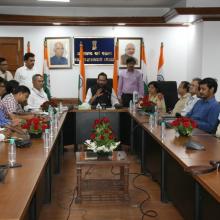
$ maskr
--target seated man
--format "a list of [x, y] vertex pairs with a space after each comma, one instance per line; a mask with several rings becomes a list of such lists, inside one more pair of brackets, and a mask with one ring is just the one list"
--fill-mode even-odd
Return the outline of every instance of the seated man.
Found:
[[92, 87], [88, 89], [85, 102], [89, 103], [90, 105], [97, 106], [98, 104], [103, 105], [103, 104], [107, 107], [115, 106], [115, 104], [119, 104], [119, 102], [117, 98], [113, 89], [108, 87], [107, 84], [107, 75], [103, 72], [102, 72], [98, 75], [97, 84]]
[[185, 116], [190, 117], [196, 121], [197, 123], [198, 128], [205, 131], [210, 133], [214, 133], [216, 130], [218, 123], [218, 118], [220, 111], [220, 104], [216, 101], [214, 93], [215, 94], [216, 93], [218, 85], [215, 79], [211, 78], [205, 78], [200, 82], [199, 93], [201, 99], [195, 104], [193, 108], [193, 109]]
[[6, 83], [5, 78], [4, 80], [1, 76], [0, 79], [0, 100], [2, 97], [6, 92]]
[[30, 109], [39, 109], [42, 104], [48, 100], [47, 96], [43, 89], [43, 82], [44, 84], [43, 76], [39, 74], [35, 74], [32, 78], [33, 88], [31, 89], [31, 93], [28, 99], [28, 104], [27, 108]]
[[188, 100], [185, 104], [184, 108], [182, 109], [181, 114], [182, 116], [186, 116], [186, 114], [190, 112], [195, 104], [199, 99], [198, 94], [199, 96], [199, 84], [201, 81], [201, 79], [199, 78], [194, 78], [191, 83], [190, 86], [189, 91], [191, 96], [190, 96]]
[[10, 124], [10, 120], [6, 117], [2, 109], [0, 109], [0, 127], [3, 127], [9, 124]]
[[187, 102], [190, 96], [189, 91], [190, 83], [186, 81], [182, 81], [179, 86], [178, 89], [179, 99], [175, 105], [173, 110], [172, 111], [172, 115], [176, 116], [176, 113], [179, 113], [180, 114], [184, 107], [186, 102]]
[[[8, 118], [14, 119], [17, 118], [16, 115], [16, 113], [20, 113], [24, 112], [24, 111], [20, 105], [26, 102], [27, 102], [28, 96], [29, 98], [30, 90], [25, 86], [18, 86], [13, 92], [5, 96], [0, 102], [0, 108]], [[19, 118], [27, 119], [33, 117], [33, 115], [19, 115]]]

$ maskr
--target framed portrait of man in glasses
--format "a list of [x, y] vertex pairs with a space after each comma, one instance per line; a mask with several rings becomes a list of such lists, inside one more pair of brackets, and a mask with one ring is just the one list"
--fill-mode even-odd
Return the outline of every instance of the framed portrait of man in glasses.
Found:
[[51, 69], [61, 69], [70, 68], [72, 67], [71, 54], [71, 38], [67, 37], [62, 37], [58, 38], [47, 38], [45, 39], [47, 44], [49, 67]]

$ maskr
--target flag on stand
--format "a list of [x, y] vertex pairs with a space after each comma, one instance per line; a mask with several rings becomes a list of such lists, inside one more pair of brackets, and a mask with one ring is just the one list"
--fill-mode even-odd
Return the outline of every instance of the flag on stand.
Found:
[[164, 61], [163, 50], [163, 42], [161, 42], [160, 53], [158, 65], [158, 69], [157, 80], [160, 81], [164, 81], [163, 70]]
[[113, 89], [116, 95], [117, 95], [118, 83], [118, 43], [116, 43], [114, 51], [114, 62], [113, 77]]
[[44, 41], [44, 57], [43, 70], [44, 86], [44, 90], [47, 95], [47, 96], [49, 100], [51, 99], [50, 86], [50, 77], [48, 63], [48, 56], [47, 43], [48, 42]]
[[31, 52], [30, 45], [30, 41], [28, 41], [27, 44], [27, 53], [30, 53]]
[[86, 89], [85, 72], [84, 57], [84, 53], [83, 46], [82, 42], [80, 42], [80, 54], [79, 59], [80, 69], [79, 80], [78, 87], [79, 95], [78, 93], [79, 102], [84, 102], [86, 97]]
[[144, 88], [144, 94], [146, 95], [148, 92], [148, 86], [147, 71], [147, 62], [146, 58], [145, 51], [144, 43], [142, 43], [141, 52], [141, 63], [143, 76]]

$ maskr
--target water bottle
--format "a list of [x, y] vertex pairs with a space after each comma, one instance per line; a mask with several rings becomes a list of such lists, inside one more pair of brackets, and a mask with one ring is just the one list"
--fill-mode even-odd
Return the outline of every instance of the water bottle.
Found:
[[45, 129], [44, 136], [44, 148], [49, 148], [50, 142], [50, 140], [49, 137], [50, 139], [49, 134], [49, 129]]
[[59, 104], [59, 113], [61, 114], [63, 111], [63, 106], [61, 101]]
[[8, 151], [8, 160], [9, 166], [10, 166], [14, 167], [13, 166], [16, 162], [16, 148], [14, 139], [10, 139], [10, 141]]
[[54, 130], [57, 131], [58, 129], [58, 114], [56, 114], [58, 113], [54, 114]]
[[130, 100], [129, 105], [129, 111], [132, 112], [133, 110], [133, 104], [132, 100]]
[[161, 123], [161, 137], [162, 143], [164, 141], [165, 135], [165, 123], [163, 120]]
[[153, 114], [150, 114], [149, 121], [150, 129], [152, 132], [154, 123], [154, 118]]
[[138, 102], [138, 93], [139, 92], [135, 91], [133, 93], [133, 104], [139, 103]]
[[159, 116], [157, 111], [155, 111], [154, 116], [154, 126], [157, 127], [158, 123], [158, 116]]

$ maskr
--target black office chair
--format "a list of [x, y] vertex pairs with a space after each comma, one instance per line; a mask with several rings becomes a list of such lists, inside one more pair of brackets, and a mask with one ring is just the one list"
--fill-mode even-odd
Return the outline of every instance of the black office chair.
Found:
[[171, 111], [174, 107], [176, 103], [178, 100], [177, 86], [177, 82], [175, 81], [158, 81], [158, 86], [160, 91], [164, 96], [166, 107], [167, 112]]
[[[86, 81], [86, 91], [97, 83], [97, 79], [95, 78], [87, 78]], [[108, 79], [107, 87], [108, 86], [110, 88], [114, 87], [113, 86], [113, 79]]]

